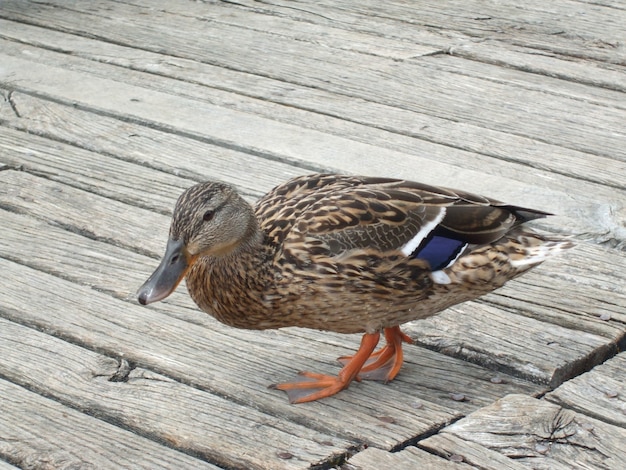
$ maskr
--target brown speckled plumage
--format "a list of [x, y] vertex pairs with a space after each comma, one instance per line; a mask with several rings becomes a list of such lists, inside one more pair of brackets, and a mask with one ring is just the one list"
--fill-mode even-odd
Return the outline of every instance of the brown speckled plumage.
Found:
[[[547, 256], [570, 246], [570, 242], [547, 239], [523, 227], [523, 222], [547, 215], [543, 212], [507, 205], [481, 196], [394, 179], [333, 175], [310, 175], [294, 179], [270, 191], [252, 208], [227, 184], [209, 182], [194, 186], [181, 195], [175, 209], [169, 238], [183, 250], [188, 291], [199, 307], [222, 322], [238, 328], [265, 329], [295, 326], [347, 333], [365, 333], [367, 354], [361, 348], [344, 377], [328, 379], [310, 373], [303, 381], [276, 386], [287, 391], [293, 401], [308, 401], [335, 393], [359, 374], [391, 381], [402, 361], [401, 341], [411, 341], [395, 327], [409, 321], [428, 317], [450, 306], [485, 294], [543, 261]], [[156, 271], [140, 292], [141, 303], [159, 300], [174, 289], [182, 274], [167, 293], [154, 286], [164, 276]], [[370, 353], [382, 329], [389, 344], [379, 353]]]

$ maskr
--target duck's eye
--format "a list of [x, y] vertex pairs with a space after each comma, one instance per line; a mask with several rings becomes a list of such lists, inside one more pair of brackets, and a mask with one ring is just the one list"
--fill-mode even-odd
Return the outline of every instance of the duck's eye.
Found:
[[212, 220], [214, 216], [215, 212], [214, 210], [208, 210], [204, 213], [203, 217], [203, 221], [207, 222]]

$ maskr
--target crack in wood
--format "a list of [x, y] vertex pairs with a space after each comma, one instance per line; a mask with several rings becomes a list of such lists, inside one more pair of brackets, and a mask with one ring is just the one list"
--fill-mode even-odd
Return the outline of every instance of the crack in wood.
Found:
[[132, 370], [136, 368], [135, 364], [130, 362], [124, 358], [120, 358], [119, 361], [118, 368], [114, 374], [107, 379], [111, 382], [128, 382], [129, 376]]
[[13, 112], [17, 118], [21, 118], [22, 117], [17, 108], [17, 106], [14, 100], [13, 99], [13, 91], [9, 91], [6, 97], [6, 100], [9, 104]]
[[[291, 6], [283, 5], [279, 5], [263, 0], [258, 0], [258, 3], [265, 4], [276, 7], [283, 7], [291, 10], [298, 11], [327, 20], [328, 21], [337, 22], [332, 18], [328, 17], [312, 11], [307, 10], [303, 8], [298, 8]], [[242, 6], [246, 7], [246, 6], [233, 1], [226, 0], [222, 0], [223, 3], [233, 4], [235, 5]]]
[[426, 439], [438, 433], [445, 428], [464, 418], [464, 415], [459, 415], [437, 425], [433, 427], [425, 432], [418, 435], [412, 438], [406, 440], [396, 445], [390, 449], [390, 452], [398, 452], [408, 447], [413, 446], [417, 447], [430, 453], [434, 453], [430, 449], [419, 446], [419, 441]]

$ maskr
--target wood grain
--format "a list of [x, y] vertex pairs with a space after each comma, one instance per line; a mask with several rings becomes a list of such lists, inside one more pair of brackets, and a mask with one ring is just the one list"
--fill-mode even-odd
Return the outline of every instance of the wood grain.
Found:
[[[578, 193], [547, 187], [534, 186], [530, 190], [528, 183], [502, 176], [487, 175], [473, 168], [459, 168], [450, 164], [424, 158], [355, 141], [270, 120], [246, 113], [223, 108], [134, 86], [121, 85], [108, 79], [100, 79], [92, 77], [88, 80], [94, 88], [109, 90], [110, 96], [100, 97], [91, 90], [79, 87], [77, 83], [85, 83], [85, 77], [62, 68], [54, 68], [58, 81], [43, 78], [49, 74], [48, 68], [34, 63], [27, 64], [21, 59], [7, 56], [4, 69], [10, 74], [11, 67], [31, 67], [31, 92], [49, 94], [66, 93], [67, 102], [81, 102], [85, 107], [109, 114], [112, 106], [125, 109], [124, 119], [163, 129], [173, 126], [186, 135], [193, 135], [228, 147], [247, 148], [250, 153], [262, 154], [274, 160], [300, 162], [307, 161], [310, 169], [360, 173], [367, 167], [369, 174], [385, 174], [455, 187], [461, 185], [464, 189], [490, 195], [509, 202], [552, 210], [563, 215], [558, 219], [547, 219], [543, 224], [552, 229], [558, 226], [562, 230], [596, 239], [611, 239], [619, 242], [625, 238], [621, 221], [626, 211], [624, 194], [593, 187]], [[197, 118], [199, 113], [220, 116], [217, 120], [200, 124]], [[158, 116], [169, 116], [169, 124], [159, 122]], [[179, 110], [174, 117], [168, 114], [171, 108]], [[77, 84], [70, 90], [64, 85], [69, 82]], [[449, 153], [450, 149], [440, 146], [439, 152]], [[546, 199], [550, 201], [550, 207], [544, 207]], [[429, 172], [419, 172], [424, 166]], [[415, 178], [418, 173], [424, 177]]]
[[7, 462], [3, 460], [0, 460], [0, 469], [3, 470], [15, 470], [19, 468], [19, 467], [14, 466]]
[[[313, 128], [394, 149], [460, 165], [467, 164], [463, 152], [436, 152], [437, 147], [428, 142], [435, 142], [473, 151], [483, 171], [502, 173], [505, 167], [509, 176], [517, 169], [513, 162], [530, 166], [536, 175], [545, 169], [586, 180], [595, 180], [618, 187], [623, 187], [615, 171], [611, 171], [617, 162], [597, 156], [592, 160], [603, 164], [593, 164], [588, 155], [539, 141], [490, 130], [477, 126], [439, 118], [362, 100], [358, 101], [319, 89], [311, 89], [237, 71], [232, 71], [188, 59], [172, 58], [165, 60], [162, 55], [87, 39], [76, 41], [73, 36], [48, 30], [0, 20], [5, 33], [22, 43], [45, 44], [50, 47], [61, 47], [74, 55], [149, 73], [157, 71], [159, 75], [204, 85], [202, 96], [211, 97], [211, 101], [225, 107], [233, 107], [287, 122], [295, 122], [304, 127]], [[527, 73], [519, 75], [514, 82], [519, 87], [538, 79], [544, 88], [546, 80]], [[575, 96], [590, 101], [594, 88], [584, 87]], [[607, 95], [603, 100], [617, 107], [622, 99]], [[478, 74], [490, 76], [503, 69], [494, 67], [491, 71], [480, 70]], [[563, 80], [555, 80], [555, 91], [563, 91]], [[547, 183], [548, 178], [536, 178], [536, 184]], [[464, 71], [474, 63], [466, 61], [461, 67]], [[20, 112], [23, 118], [33, 119], [32, 114]], [[241, 95], [236, 102], [232, 97], [232, 91]], [[82, 67], [92, 73], [96, 65]], [[85, 127], [80, 119], [76, 125], [80, 128]], [[74, 113], [67, 113], [71, 123]], [[271, 106], [272, 102], [288, 106]], [[216, 82], [220, 83], [219, 90], [213, 86]], [[75, 67], [80, 67], [80, 61], [75, 61]], [[22, 105], [14, 98], [19, 109]], [[425, 139], [416, 142], [414, 137]], [[532, 60], [538, 60], [535, 53]], [[597, 70], [593, 77], [599, 77]]]
[[446, 432], [439, 433], [422, 440], [418, 442], [419, 447], [449, 459], [454, 458], [470, 465], [474, 468], [489, 470], [523, 470], [528, 468], [527, 466], [517, 462], [516, 459], [509, 458], [474, 441], [469, 441], [458, 437], [454, 434]]
[[626, 428], [626, 387], [622, 376], [626, 366], [626, 353], [622, 352], [604, 363], [596, 367], [589, 372], [581, 375], [567, 382], [546, 396], [547, 400], [614, 425]]
[[[512, 313], [474, 302], [466, 303], [452, 307], [441, 314], [421, 321], [412, 323], [405, 328], [417, 343], [482, 365], [490, 368], [507, 372], [515, 371], [515, 374], [526, 379], [554, 387], [602, 362], [617, 352], [617, 345], [613, 342], [583, 331], [573, 332], [569, 329], [523, 317], [515, 317]], [[488, 344], [489, 350], [488, 354], [482, 347]]]
[[[436, 426], [441, 426], [460, 415], [442, 404], [428, 402], [416, 415], [413, 397], [379, 383], [356, 384], [343, 394], [343, 400], [316, 403], [312, 406], [296, 407], [289, 405], [282, 393], [267, 389], [268, 385], [292, 375], [299, 370], [310, 369], [331, 373], [338, 368], [332, 365], [336, 356], [350, 352], [337, 350], [331, 359], [332, 348], [317, 349], [304, 345], [296, 350], [293, 343], [272, 332], [265, 333], [241, 331], [224, 333], [172, 318], [150, 309], [120, 301], [92, 290], [13, 263], [0, 260], [12, 280], [5, 285], [12, 297], [3, 298], [2, 316], [6, 319], [58, 335], [65, 340], [114, 357], [122, 357], [135, 364], [201, 389], [296, 423], [306, 422], [308, 428], [329, 431], [355, 441], [391, 448]], [[392, 416], [395, 423], [382, 426], [379, 416]], [[337, 419], [337, 409], [341, 410], [341, 420]]]
[[437, 457], [431, 454], [415, 448], [407, 448], [399, 452], [392, 453], [373, 448], [368, 448], [349, 459], [344, 466], [345, 470], [369, 470], [390, 469], [394, 468], [406, 470], [436, 470], [450, 467], [452, 464], [454, 469], [467, 470], [474, 468], [461, 463], [454, 464], [442, 458]]
[[[567, 469], [581, 469], [586, 468], [611, 469], [620, 468], [626, 454], [623, 444], [626, 434], [626, 430], [558, 406], [545, 400], [538, 400], [520, 395], [510, 395], [466, 417], [443, 430], [442, 435], [451, 434], [457, 438], [480, 445], [514, 459], [518, 463], [536, 468]], [[431, 446], [428, 440], [421, 442], [422, 446], [439, 451], [442, 440], [434, 439]], [[455, 439], [459, 452], [463, 456], [462, 443]]]
[[[128, 180], [134, 178], [163, 180], [163, 184], [168, 181], [178, 181], [180, 185], [187, 185], [213, 178], [234, 184], [246, 195], [258, 198], [268, 189], [290, 178], [311, 171], [294, 165], [219, 146], [202, 140], [194, 140], [176, 133], [159, 130], [110, 117], [100, 115], [19, 93], [11, 93], [11, 101], [20, 114], [19, 119], [9, 105], [0, 106], [3, 125], [17, 128], [30, 134], [42, 135], [48, 139], [34, 138], [25, 143], [23, 134], [6, 132], [7, 144], [23, 158], [29, 156], [36, 161], [39, 153], [44, 151], [62, 153], [54, 158], [74, 158], [77, 172], [94, 163], [81, 162], [87, 155], [92, 159], [106, 158], [107, 166], [115, 169], [118, 177]], [[34, 154], [20, 155], [28, 152], [32, 145]], [[158, 172], [171, 174], [179, 179], [171, 178]], [[62, 178], [63, 172], [50, 174]], [[44, 163], [48, 161], [47, 157], [37, 161]], [[71, 179], [67, 178], [65, 182], [71, 185]], [[158, 194], [163, 191], [157, 185]], [[151, 202], [147, 197], [143, 204]], [[5, 159], [11, 157], [3, 153]], [[250, 178], [251, 173], [257, 177]], [[143, 187], [136, 184], [135, 188]]]
[[[0, 378], [0, 397], [2, 401], [0, 456], [16, 465], [15, 467], [0, 459], [0, 468], [6, 470], [19, 468], [90, 469], [115, 469], [124, 468], [153, 469], [166, 469], [170, 468], [218, 470], [218, 467], [199, 459], [177, 451], [115, 425], [76, 410]], [[41, 339], [44, 343], [50, 339], [43, 334]], [[83, 358], [72, 357], [74, 361]]]
[[[5, 219], [9, 223], [5, 245], [0, 244], [0, 255], [19, 259], [30, 266], [105, 292], [119, 292], [118, 297], [123, 298], [132, 295], [129, 286], [138, 286], [130, 280], [139, 276], [131, 266], [151, 261], [129, 253], [128, 260], [122, 250], [111, 247], [105, 259], [99, 254], [103, 249], [102, 242], [80, 241], [80, 237], [53, 227], [48, 229], [42, 222], [32, 222], [26, 217], [7, 213]], [[539, 393], [540, 389], [506, 375], [501, 375], [499, 384], [489, 381], [495, 376], [492, 372], [425, 350], [420, 351], [407, 348], [407, 362], [402, 375], [393, 385], [393, 390], [368, 383], [363, 385], [374, 386], [372, 399], [380, 400], [379, 392], [392, 393], [389, 399], [406, 394], [408, 409], [418, 413], [434, 404], [451, 412], [469, 412], [507, 393], [516, 392]], [[237, 331], [218, 325], [202, 312], [188, 308], [191, 304], [185, 293], [179, 293], [184, 308], [171, 308], [179, 302], [173, 300], [170, 306], [158, 308], [169, 316], [202, 325], [202, 329], [188, 330], [180, 323], [181, 331], [191, 342], [193, 350], [211, 351], [206, 360], [215, 362], [215, 366], [199, 365], [202, 370], [227, 367], [216, 350], [218, 343], [223, 340], [224, 353], [228, 355], [229, 345], [239, 344], [239, 361], [245, 363], [252, 359], [251, 368], [256, 368], [255, 363], [266, 360], [255, 350], [246, 355], [244, 343], [254, 343], [267, 348], [271, 358], [270, 364], [280, 358], [276, 354], [299, 357], [298, 362], [287, 361], [281, 368], [269, 373], [264, 383], [256, 382], [261, 389], [281, 374], [286, 375], [288, 369], [309, 368], [320, 359], [323, 363], [317, 366], [336, 370], [334, 358], [346, 353], [358, 343], [355, 339], [326, 333], [300, 332], [268, 333], [261, 336], [257, 333]], [[186, 382], [208, 384], [195, 372], [173, 371], [162, 363], [157, 370], [167, 369]], [[58, 319], [49, 324], [48, 320], [31, 318], [40, 327], [66, 331]], [[234, 385], [234, 388], [219, 386], [221, 394], [232, 394], [242, 387], [249, 388], [256, 385]], [[179, 347], [171, 356], [178, 364], [185, 356], [185, 351]], [[392, 407], [384, 411], [379, 402], [377, 407], [381, 416], [387, 413], [398, 418]], [[101, 341], [90, 340], [86, 343], [98, 350], [103, 347]], [[450, 396], [464, 392], [468, 398], [456, 402]], [[137, 312], [147, 319], [152, 315], [148, 310], [140, 308]], [[70, 257], [63, 249], [68, 244], [75, 247]], [[11, 243], [26, 234], [28, 243]], [[301, 343], [305, 341], [300, 352], [289, 345]], [[230, 373], [242, 369], [240, 364], [231, 366]], [[46, 298], [49, 294], [32, 292], [37, 298]], [[10, 253], [10, 246], [20, 246], [21, 251]], [[209, 346], [204, 344], [206, 335], [213, 337]], [[120, 270], [127, 271], [129, 276], [119, 277]], [[162, 355], [162, 345], [155, 345], [155, 349]], [[120, 306], [104, 308], [119, 311]], [[359, 397], [361, 407], [366, 397]], [[121, 332], [109, 331], [116, 337]], [[151, 367], [155, 367], [154, 359], [150, 359]], [[196, 355], [190, 351], [189, 360]], [[132, 342], [146, 342], [138, 338]], [[189, 334], [196, 330], [197, 337]], [[174, 327], [162, 325], [169, 330]], [[211, 379], [211, 389], [215, 386]], [[24, 322], [26, 315], [20, 317]]]
[[[97, 241], [93, 241], [18, 214], [3, 213], [2, 218], [6, 221], [4, 242], [0, 242], [0, 256], [20, 262], [33, 268], [94, 289], [134, 302], [134, 289], [138, 287], [155, 264], [154, 260]], [[485, 405], [508, 393], [526, 393], [534, 395], [542, 393], [545, 389], [507, 375], [499, 375], [479, 367], [427, 350], [407, 346], [406, 364], [401, 375], [393, 385], [396, 390], [415, 396], [410, 405], [417, 410], [424, 405], [421, 400], [431, 401], [460, 412], [469, 413], [478, 406]], [[170, 316], [207, 328], [207, 334], [214, 330], [236, 337], [240, 332], [216, 324], [212, 318], [197, 309], [183, 289], [179, 289], [163, 306], [152, 307]], [[286, 342], [295, 344], [304, 341], [312, 348], [335, 350], [337, 355], [358, 345], [354, 338], [326, 333], [291, 329], [274, 334]], [[466, 400], [457, 401], [451, 400], [451, 395], [463, 392], [469, 396]], [[71, 255], [66, 254], [68, 245], [73, 247]], [[496, 375], [501, 380], [497, 383], [490, 382]], [[331, 366], [334, 358], [329, 352]], [[123, 277], [119, 276], [120, 271], [127, 274]]]
[[383, 7], [373, 0], [343, 5], [328, 1], [318, 2], [314, 5], [302, 2], [295, 9], [285, 0], [271, 3], [288, 7], [280, 12], [292, 16], [302, 15], [302, 11], [309, 13], [308, 20], [323, 18], [329, 19], [338, 24], [347, 19], [357, 20], [361, 28], [395, 36], [398, 29], [406, 31], [411, 28], [419, 31], [423, 28], [446, 31], [448, 37], [467, 39], [489, 38], [504, 43], [521, 45], [527, 49], [547, 52], [554, 55], [595, 60], [612, 64], [623, 65], [624, 52], [620, 46], [619, 40], [624, 34], [619, 22], [623, 5], [603, 4], [593, 11], [576, 10], [578, 3], [571, 1], [553, 3], [548, 6], [541, 2], [534, 2], [523, 5], [488, 5], [476, 1], [451, 3], [451, 12], [440, 8], [440, 4], [432, 2], [424, 5], [417, 15], [409, 5], [396, 2], [391, 8]]
[[[326, 459], [333, 460], [350, 447], [350, 443], [287, 421], [280, 420], [180, 383], [158, 374], [138, 368], [129, 368], [120, 379], [115, 376], [124, 365], [112, 359], [5, 320], [1, 320], [3, 333], [2, 354], [8, 358], [3, 365], [2, 375], [37, 392], [46, 394], [79, 410], [124, 427], [157, 441], [164, 442], [181, 451], [195, 455], [224, 467], [259, 469], [286, 469], [301, 468], [309, 462], [318, 463]], [[286, 459], [278, 456], [283, 452], [289, 452], [293, 457]], [[45, 359], [47, 368], [43, 369], [38, 365]]]

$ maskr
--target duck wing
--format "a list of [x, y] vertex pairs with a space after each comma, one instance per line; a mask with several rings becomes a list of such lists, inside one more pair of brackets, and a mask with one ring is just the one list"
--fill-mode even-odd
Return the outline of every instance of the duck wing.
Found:
[[261, 224], [277, 243], [282, 243], [283, 253], [293, 260], [306, 260], [317, 255], [335, 257], [354, 254], [354, 250], [364, 250], [372, 255], [394, 256], [401, 252], [405, 257], [426, 260], [433, 271], [449, 266], [470, 247], [489, 244], [498, 240], [514, 227], [528, 220], [549, 215], [544, 212], [508, 205], [495, 200], [469, 193], [397, 179], [327, 175], [295, 179], [276, 189], [266, 201], [282, 202], [274, 205], [275, 211], [265, 209], [259, 212], [264, 216]]

